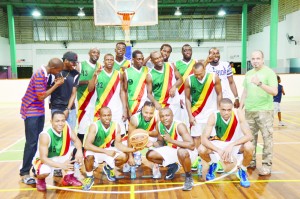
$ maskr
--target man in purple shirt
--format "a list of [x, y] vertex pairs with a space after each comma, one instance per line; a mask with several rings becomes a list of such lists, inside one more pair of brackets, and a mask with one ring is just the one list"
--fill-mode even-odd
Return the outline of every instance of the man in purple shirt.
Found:
[[37, 149], [37, 143], [39, 134], [42, 132], [44, 124], [45, 116], [44, 99], [50, 95], [56, 88], [63, 84], [64, 80], [62, 77], [55, 80], [55, 85], [48, 90], [47, 89], [48, 74], [52, 74], [56, 75], [62, 70], [63, 66], [63, 62], [58, 58], [54, 58], [49, 61], [47, 65], [40, 68], [33, 74], [31, 78], [25, 94], [22, 100], [21, 108], [20, 112], [24, 120], [25, 126], [25, 134], [26, 140], [24, 149], [23, 162], [22, 167], [20, 170], [20, 174], [22, 181], [26, 184], [35, 184], [35, 179], [30, 176], [30, 169], [33, 165], [31, 163]]

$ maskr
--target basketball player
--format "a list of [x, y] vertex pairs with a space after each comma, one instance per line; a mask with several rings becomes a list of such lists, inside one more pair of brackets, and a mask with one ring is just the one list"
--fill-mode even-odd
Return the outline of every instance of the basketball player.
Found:
[[143, 62], [144, 58], [142, 52], [138, 50], [135, 50], [132, 54], [132, 59], [133, 67], [131, 67], [126, 70], [125, 71], [123, 87], [124, 87], [124, 92], [127, 93], [126, 98], [127, 96], [128, 108], [128, 113], [129, 117], [130, 117], [139, 111], [147, 99], [146, 81], [146, 77], [148, 73], [148, 68], [144, 66], [143, 67]]
[[250, 183], [247, 178], [247, 167], [252, 159], [252, 156], [254, 148], [251, 142], [253, 138], [249, 127], [245, 119], [244, 113], [239, 109], [233, 112], [233, 104], [231, 100], [227, 98], [223, 98], [220, 103], [220, 109], [209, 116], [208, 122], [204, 133], [201, 139], [202, 139], [201, 145], [199, 148], [199, 153], [201, 157], [205, 162], [209, 164], [209, 168], [208, 172], [206, 176], [206, 180], [212, 180], [215, 178], [215, 174], [217, 167], [217, 163], [213, 162], [210, 155], [213, 152], [221, 162], [225, 172], [230, 172], [237, 163], [237, 153], [243, 153], [243, 159], [242, 163], [239, 167], [237, 175], [240, 180], [241, 186], [245, 187], [249, 187]]
[[[157, 120], [157, 117], [154, 104], [150, 101], [146, 101], [143, 105], [143, 106], [140, 112], [138, 112], [131, 116], [129, 124], [128, 133], [128, 137], [130, 137], [131, 133], [132, 132], [136, 129], [142, 129], [148, 132], [150, 137], [149, 136], [149, 141], [147, 147], [150, 147], [156, 142], [157, 138], [157, 132], [155, 128]], [[134, 160], [138, 158], [134, 158], [131, 152], [130, 152], [128, 161], [129, 165], [128, 164], [124, 165], [123, 172], [129, 172], [130, 168], [129, 166], [140, 165]], [[159, 176], [154, 178], [161, 178], [161, 173], [157, 173], [152, 175], [157, 176]], [[130, 140], [128, 140], [128, 146], [130, 146], [131, 148]], [[141, 163], [141, 159], [137, 161]], [[140, 153], [138, 150], [135, 154], [139, 152]]]
[[191, 135], [194, 140], [196, 148], [198, 148], [201, 142], [200, 137], [203, 132], [209, 116], [212, 112], [216, 111], [220, 102], [222, 98], [222, 90], [219, 77], [213, 73], [206, 72], [204, 64], [201, 61], [193, 65], [193, 74], [188, 77], [185, 82], [185, 97], [186, 107], [188, 112], [191, 129]]
[[209, 50], [209, 54], [212, 58], [212, 60], [206, 66], [206, 70], [209, 72], [214, 72], [217, 74], [221, 81], [222, 89], [222, 97], [232, 99], [232, 93], [235, 99], [234, 103], [234, 107], [237, 108], [239, 107], [239, 99], [237, 90], [235, 82], [233, 78], [232, 68], [230, 64], [229, 63], [224, 61], [220, 61], [220, 53], [218, 48], [214, 47]]
[[42, 131], [44, 126], [45, 114], [44, 102], [45, 98], [49, 96], [52, 92], [64, 83], [64, 78], [60, 77], [55, 79], [55, 83], [51, 88], [47, 90], [47, 84], [48, 74], [56, 75], [60, 73], [63, 67], [63, 62], [58, 58], [54, 58], [49, 61], [47, 65], [43, 66], [34, 73], [31, 78], [25, 94], [22, 100], [21, 108], [20, 112], [25, 125], [25, 134], [26, 140], [24, 150], [22, 166], [20, 170], [20, 174], [22, 182], [28, 185], [36, 183], [34, 178], [30, 177], [30, 170], [32, 166], [32, 160], [35, 154], [34, 154], [37, 148], [38, 136]]
[[146, 79], [147, 85], [147, 95], [150, 100], [154, 103], [157, 110], [159, 110], [164, 107], [168, 106], [172, 109], [175, 119], [180, 120], [181, 118], [180, 101], [179, 94], [177, 89], [182, 83], [182, 78], [180, 74], [176, 68], [169, 63], [163, 61], [163, 58], [160, 52], [155, 51], [151, 53], [151, 59], [154, 64], [154, 68], [150, 70], [148, 74]]
[[126, 51], [126, 44], [123, 42], [118, 42], [116, 45], [115, 51], [116, 55], [115, 53], [115, 59], [113, 68], [119, 71], [122, 67], [122, 71], [126, 71], [124, 70], [130, 67], [130, 61], [126, 59], [124, 55], [125, 55]]
[[[46, 191], [46, 185], [45, 178], [52, 174], [54, 168], [59, 168], [63, 169], [66, 173], [62, 181], [62, 185], [69, 186], [80, 186], [83, 184], [74, 177], [74, 171], [73, 166], [74, 162], [81, 163], [83, 158], [82, 149], [82, 145], [80, 141], [77, 137], [72, 131], [69, 125], [66, 121], [66, 115], [61, 111], [56, 111], [52, 113], [51, 123], [51, 127], [41, 132], [39, 136], [38, 149], [34, 158], [32, 162], [37, 174], [37, 183], [36, 188], [40, 191]], [[73, 151], [75, 145], [76, 150], [75, 159], [71, 161], [71, 158]], [[75, 144], [71, 146], [71, 140]]]
[[[161, 48], [160, 46], [160, 51], [162, 55], [164, 62], [170, 62], [169, 60], [170, 54], [171, 56], [172, 49], [171, 45], [167, 44], [162, 44]], [[151, 57], [149, 56], [145, 59], [144, 64], [145, 65], [149, 68], [151, 69], [155, 66], [154, 65], [151, 60]]]
[[[112, 120], [112, 112], [110, 108], [106, 107], [102, 107], [99, 111], [100, 116], [99, 120], [91, 124], [89, 128], [89, 132], [85, 136], [84, 146], [85, 152], [85, 158], [84, 160], [87, 177], [84, 181], [83, 190], [90, 190], [90, 189], [94, 182], [93, 172], [93, 168], [94, 162], [99, 163], [106, 162], [106, 165], [102, 168], [107, 177], [108, 181], [116, 181], [114, 171], [115, 165], [120, 166], [125, 163], [128, 159], [128, 155], [126, 153], [134, 152], [137, 151], [133, 148], [129, 148], [122, 144], [121, 140], [120, 125]], [[114, 142], [114, 146], [112, 145]]]
[[185, 182], [182, 190], [191, 190], [193, 185], [193, 181], [191, 173], [191, 161], [194, 161], [198, 155], [193, 140], [188, 131], [184, 123], [174, 120], [173, 119], [173, 114], [171, 108], [166, 107], [159, 110], [160, 121], [157, 125], [158, 135], [156, 144], [160, 146], [156, 148], [152, 149], [147, 152], [146, 157], [148, 160], [157, 164], [161, 164], [165, 167], [169, 167], [167, 173], [165, 177], [166, 180], [171, 180], [175, 177], [175, 173], [180, 169], [179, 163], [183, 167], [185, 174]]
[[99, 62], [97, 62], [100, 56], [100, 50], [97, 48], [91, 48], [89, 51], [89, 60], [84, 61], [79, 64], [79, 73], [80, 71], [79, 85], [77, 91], [78, 109], [78, 113], [77, 117], [78, 121], [78, 135], [77, 135], [83, 144], [83, 141], [84, 135], [87, 131], [89, 126], [93, 121], [94, 117], [95, 103], [97, 95], [95, 91], [96, 90], [94, 90], [90, 92], [88, 90], [88, 86], [89, 80], [93, 78], [92, 77], [95, 71], [98, 69], [100, 70], [102, 67]]
[[122, 134], [125, 134], [125, 127], [123, 123], [127, 118], [127, 109], [125, 96], [124, 91], [122, 88], [122, 83], [121, 78], [122, 79], [120, 72], [114, 69], [113, 70], [114, 58], [112, 54], [106, 54], [104, 57], [104, 69], [102, 70], [99, 68], [95, 71], [92, 78], [89, 82], [88, 87], [89, 92], [93, 92], [94, 88], [96, 90], [97, 96], [94, 115], [95, 116], [94, 121], [98, 120], [99, 115], [99, 111], [101, 107], [107, 106], [113, 111], [112, 120], [122, 125], [120, 126]]

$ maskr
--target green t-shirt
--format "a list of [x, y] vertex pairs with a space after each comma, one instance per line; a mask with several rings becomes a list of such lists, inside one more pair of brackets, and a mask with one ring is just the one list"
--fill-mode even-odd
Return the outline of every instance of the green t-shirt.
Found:
[[245, 78], [243, 83], [243, 87], [247, 90], [247, 96], [245, 100], [245, 109], [248, 111], [263, 111], [272, 110], [274, 109], [273, 104], [273, 96], [269, 94], [261, 88], [256, 85], [253, 83], [251, 83], [251, 80], [256, 74], [258, 78], [263, 84], [273, 87], [277, 87], [277, 79], [276, 75], [273, 70], [266, 66], [263, 66], [258, 72], [254, 69], [251, 70], [246, 73]]

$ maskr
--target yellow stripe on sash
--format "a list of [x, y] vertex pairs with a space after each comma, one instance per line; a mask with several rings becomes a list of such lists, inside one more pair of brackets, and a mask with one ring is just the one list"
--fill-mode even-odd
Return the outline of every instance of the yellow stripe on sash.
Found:
[[171, 68], [170, 70], [171, 66], [168, 64], [170, 63], [166, 63], [165, 68], [164, 81], [161, 93], [161, 96], [158, 102], [161, 104], [162, 104], [163, 100], [164, 102], [165, 96], [168, 94], [166, 93], [170, 91], [166, 90], [168, 89], [169, 79], [170, 72]]

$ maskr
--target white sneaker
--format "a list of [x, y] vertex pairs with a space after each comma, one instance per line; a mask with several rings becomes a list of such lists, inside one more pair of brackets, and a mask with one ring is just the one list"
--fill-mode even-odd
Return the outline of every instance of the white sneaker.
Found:
[[161, 173], [157, 164], [154, 164], [152, 172], [153, 176], [153, 179], [157, 179], [161, 178]]
[[123, 172], [126, 173], [130, 172], [130, 165], [127, 163], [126, 162], [123, 166]]
[[281, 120], [279, 123], [279, 126], [285, 126], [285, 125]]

